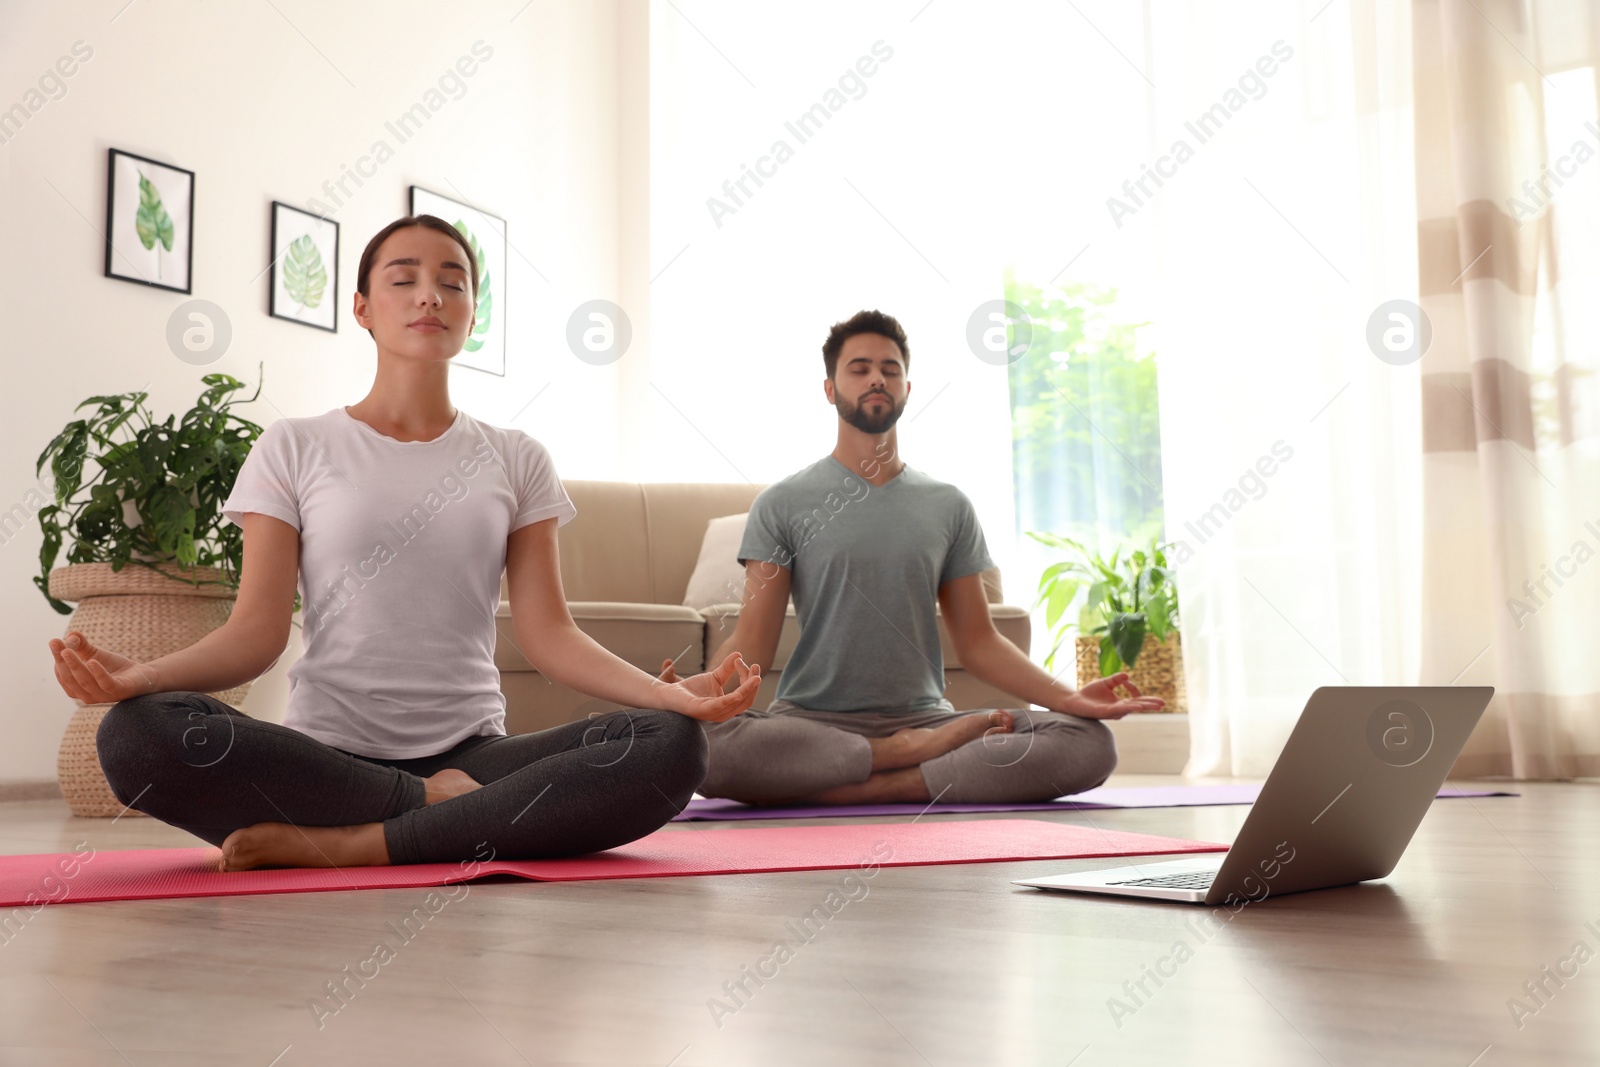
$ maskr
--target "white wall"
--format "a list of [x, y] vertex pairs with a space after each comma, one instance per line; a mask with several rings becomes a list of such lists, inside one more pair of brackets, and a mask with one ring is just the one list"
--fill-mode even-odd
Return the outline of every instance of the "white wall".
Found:
[[[88, 396], [149, 388], [151, 408], [162, 416], [192, 407], [203, 374], [220, 370], [252, 384], [265, 362], [264, 398], [238, 411], [264, 427], [280, 417], [318, 414], [363, 398], [375, 373], [375, 350], [348, 314], [358, 258], [369, 236], [406, 210], [410, 183], [464, 199], [506, 219], [510, 244], [507, 376], [462, 369], [452, 373], [453, 401], [482, 420], [524, 429], [548, 445], [565, 477], [620, 477], [616, 365], [598, 368], [575, 359], [564, 343], [566, 318], [577, 304], [593, 298], [620, 300], [618, 203], [637, 202], [638, 171], [622, 167], [620, 137], [642, 124], [618, 115], [640, 97], [619, 73], [619, 21], [644, 16], [632, 0], [521, 0], [447, 7], [404, 0], [369, 6], [280, 0], [274, 5], [207, 4], [189, 0], [150, 4], [46, 5], [0, 0], [0, 110], [38, 106], [0, 145], [5, 320], [0, 339], [6, 383], [0, 402], [0, 512], [28, 498], [38, 453]], [[193, 295], [223, 307], [234, 331], [229, 352], [206, 368], [179, 361], [166, 346], [166, 319], [189, 296], [102, 277], [107, 151], [112, 146], [197, 172]], [[39, 527], [32, 523], [0, 547], [0, 646], [8, 650], [0, 781], [54, 778], [56, 746], [73, 706], [54, 679], [47, 641], [66, 625], [29, 582], [38, 571]], [[340, 194], [340, 330], [333, 335], [267, 316], [270, 201], [334, 203], [325, 190], [382, 138], [395, 152], [373, 175]], [[494, 51], [403, 145], [384, 126], [418, 101], [479, 39]], [[281, 720], [287, 694], [285, 673], [300, 649], [297, 630], [289, 651], [249, 694], [247, 713]], [[24, 94], [81, 40], [92, 53], [49, 97]]]

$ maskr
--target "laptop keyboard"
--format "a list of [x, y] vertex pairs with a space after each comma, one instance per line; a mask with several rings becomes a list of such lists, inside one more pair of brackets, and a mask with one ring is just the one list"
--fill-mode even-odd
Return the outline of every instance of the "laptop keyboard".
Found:
[[1196, 871], [1106, 883], [1108, 885], [1119, 885], [1197, 890], [1209, 889], [1215, 877], [1215, 871]]

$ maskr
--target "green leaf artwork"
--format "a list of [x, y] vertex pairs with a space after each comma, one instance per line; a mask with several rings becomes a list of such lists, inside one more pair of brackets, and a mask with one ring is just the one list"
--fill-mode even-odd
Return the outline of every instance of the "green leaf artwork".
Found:
[[289, 297], [301, 305], [302, 309], [318, 307], [322, 301], [328, 278], [323, 259], [313, 239], [308, 235], [302, 235], [290, 244], [283, 259], [284, 287]]
[[[144, 248], [151, 249], [158, 239], [166, 252], [172, 252], [174, 237], [174, 224], [162, 201], [158, 189], [139, 171], [140, 204], [135, 219], [136, 232]], [[157, 256], [158, 279], [161, 277], [161, 257], [158, 251]]]
[[464, 344], [464, 352], [475, 352], [483, 347], [490, 325], [493, 301], [490, 275], [485, 264], [484, 252], [477, 238], [459, 218], [454, 223], [455, 228], [467, 239], [479, 266], [480, 274], [474, 328]]

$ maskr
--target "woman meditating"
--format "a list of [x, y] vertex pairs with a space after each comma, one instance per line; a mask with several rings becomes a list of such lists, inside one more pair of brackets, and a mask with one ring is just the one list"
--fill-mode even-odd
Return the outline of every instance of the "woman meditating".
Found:
[[[222, 514], [243, 530], [243, 561], [236, 605], [227, 623], [185, 650], [137, 664], [75, 632], [49, 642], [58, 680], [68, 695], [87, 703], [112, 703], [96, 737], [102, 767], [118, 801], [222, 847], [222, 870], [275, 866], [341, 866], [450, 862], [493, 855], [511, 859], [569, 856], [614, 848], [659, 829], [686, 804], [706, 772], [706, 741], [699, 721], [724, 722], [752, 705], [760, 673], [733, 653], [712, 671], [668, 685], [611, 654], [578, 629], [567, 610], [559, 572], [556, 529], [576, 515], [544, 447], [523, 432], [483, 424], [450, 403], [447, 371], [474, 326], [479, 267], [465, 239], [443, 219], [425, 215], [399, 219], [374, 236], [361, 256], [353, 315], [377, 343], [377, 377], [363, 401], [314, 417], [281, 419], [264, 430], [240, 471]], [[521, 736], [504, 733], [505, 702], [493, 656], [502, 570], [506, 577], [517, 646], [546, 678], [632, 709]], [[305, 655], [290, 669], [289, 711], [282, 726], [250, 717], [205, 694], [232, 688], [269, 670], [287, 646], [297, 577], [303, 598]]]

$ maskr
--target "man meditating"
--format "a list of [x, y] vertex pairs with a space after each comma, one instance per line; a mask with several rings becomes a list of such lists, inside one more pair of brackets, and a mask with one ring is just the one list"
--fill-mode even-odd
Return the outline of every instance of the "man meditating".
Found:
[[[1117, 763], [1113, 736], [1100, 720], [1162, 707], [1160, 698], [1142, 696], [1121, 672], [1076, 691], [1051, 677], [994, 629], [979, 573], [993, 566], [973, 506], [961, 490], [908, 467], [899, 456], [895, 426], [910, 393], [907, 337], [896, 319], [877, 311], [864, 311], [833, 327], [823, 347], [826, 398], [839, 413], [833, 453], [763, 491], [752, 506], [738, 557], [747, 569], [744, 600], [735, 630], [713, 659], [739, 651], [750, 664], [771, 668], [791, 592], [802, 632], [770, 708], [706, 726], [710, 765], [700, 793], [752, 803], [980, 802], [1039, 801], [1074, 793], [1103, 783]], [[945, 685], [935, 614], [937, 605], [962, 665], [974, 676], [1048, 711], [1000, 710], [958, 713], [942, 695]], [[676, 678], [668, 661], [661, 680]]]

